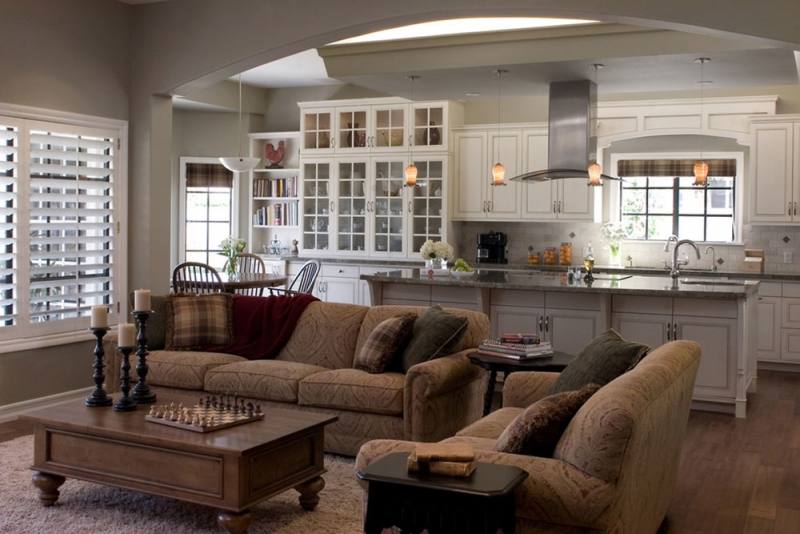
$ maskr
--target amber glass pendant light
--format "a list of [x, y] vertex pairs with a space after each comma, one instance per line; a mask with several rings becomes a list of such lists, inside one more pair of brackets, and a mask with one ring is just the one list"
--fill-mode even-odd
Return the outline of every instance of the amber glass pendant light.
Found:
[[[591, 161], [587, 167], [588, 179], [587, 185], [591, 187], [597, 187], [603, 185], [602, 175], [603, 173], [602, 165], [596, 161]], [[606, 65], [599, 63], [595, 63], [592, 65], [594, 72], [594, 79], [595, 85], [597, 85], [599, 68], [600, 69]]]
[[[412, 126], [412, 133], [410, 141], [411, 144], [410, 149], [410, 164], [404, 169], [405, 187], [414, 187], [417, 183], [418, 170], [414, 162], [413, 154], [414, 140], [412, 119], [408, 119]], [[409, 75], [408, 79], [411, 85], [410, 96], [411, 101], [413, 102], [414, 90], [414, 82], [420, 77], [417, 75]]]
[[[505, 179], [506, 168], [499, 160], [499, 149], [496, 149], [496, 161], [491, 170], [491, 176], [492, 174], [490, 185], [493, 186], [503, 186], [507, 185]], [[501, 97], [501, 84], [503, 75], [509, 71], [502, 69], [497, 69], [495, 72], [498, 81], [497, 96], [497, 130], [499, 135], [500, 129], [500, 121], [501, 117], [500, 113]]]
[[[708, 163], [704, 160], [703, 155], [701, 150], [700, 159], [695, 161], [693, 170], [695, 179], [693, 186], [700, 187], [705, 187], [707, 184], [707, 179], [709, 171]], [[700, 57], [694, 60], [700, 65], [700, 77], [699, 81], [700, 87], [700, 107], [701, 129], [703, 124], [704, 85], [707, 83], [704, 78], [704, 64], [711, 59], [707, 57]]]

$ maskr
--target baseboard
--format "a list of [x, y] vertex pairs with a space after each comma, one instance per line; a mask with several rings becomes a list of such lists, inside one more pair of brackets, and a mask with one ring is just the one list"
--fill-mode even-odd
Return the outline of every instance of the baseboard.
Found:
[[735, 414], [735, 407], [733, 404], [704, 400], [693, 400], [691, 404], [691, 410], [710, 412], [729, 414]]
[[0, 423], [10, 421], [27, 412], [34, 410], [48, 407], [82, 398], [89, 394], [93, 390], [93, 386], [56, 394], [0, 406]]
[[760, 370], [776, 371], [785, 372], [800, 373], [800, 364], [798, 363], [779, 362], [771, 361], [757, 361], [757, 369]]

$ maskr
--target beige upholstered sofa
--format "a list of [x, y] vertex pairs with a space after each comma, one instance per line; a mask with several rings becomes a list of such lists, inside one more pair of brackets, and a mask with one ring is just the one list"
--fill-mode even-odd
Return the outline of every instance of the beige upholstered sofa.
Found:
[[[368, 307], [335, 303], [313, 302], [303, 313], [292, 336], [276, 358], [271, 360], [251, 360], [228, 354], [181, 351], [152, 351], [148, 359], [150, 370], [147, 380], [159, 395], [196, 402], [201, 393], [234, 393], [261, 401], [262, 407], [276, 406], [335, 413], [340, 419], [326, 429], [325, 451], [354, 456], [362, 444], [372, 439], [383, 438], [435, 441], [448, 437], [480, 417], [484, 374], [467, 360], [466, 353], [489, 334], [489, 320], [485, 314], [461, 309], [446, 309], [451, 313], [468, 318], [468, 326], [465, 334], [452, 354], [414, 366], [405, 374], [394, 372], [372, 374], [352, 368], [354, 357], [373, 328], [384, 319], [402, 313], [420, 314], [426, 309], [421, 307], [387, 306]], [[118, 384], [119, 354], [116, 363], [109, 370], [108, 384]]]
[[[467, 441], [474, 444], [478, 461], [516, 465], [527, 471], [529, 476], [517, 491], [517, 532], [556, 533], [599, 532], [641, 534], [655, 533], [666, 514], [675, 484], [682, 443], [685, 434], [692, 392], [700, 357], [700, 347], [693, 342], [677, 341], [660, 347], [646, 356], [635, 368], [600, 389], [578, 412], [559, 441], [553, 459], [493, 452], [493, 445], [506, 426], [527, 406], [543, 396], [558, 375], [554, 373], [515, 373], [509, 376], [504, 387], [503, 408], [468, 426], [446, 441]], [[364, 444], [358, 455], [355, 468], [360, 469], [389, 452], [412, 450], [414, 443], [389, 440], [377, 440]]]

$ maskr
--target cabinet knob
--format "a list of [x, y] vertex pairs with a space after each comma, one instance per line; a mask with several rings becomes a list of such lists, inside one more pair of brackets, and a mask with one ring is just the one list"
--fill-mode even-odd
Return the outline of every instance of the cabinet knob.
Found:
[[666, 326], [666, 337], [667, 341], [671, 341], [671, 323], [667, 323]]

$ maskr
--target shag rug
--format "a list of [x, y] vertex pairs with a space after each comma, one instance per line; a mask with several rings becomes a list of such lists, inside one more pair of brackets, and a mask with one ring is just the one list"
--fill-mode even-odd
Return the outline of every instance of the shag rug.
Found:
[[[222, 530], [216, 525], [216, 510], [170, 499], [69, 479], [61, 487], [59, 501], [53, 507], [43, 507], [39, 502], [37, 491], [31, 484], [33, 447], [33, 436], [25, 436], [0, 444], [0, 533], [28, 534], [53, 533], [60, 534], [79, 533], [128, 534], [158, 533], [165, 534], [200, 533], [219, 534]], [[253, 508], [255, 518], [248, 532], [253, 533], [351, 534], [361, 532], [362, 506], [362, 491], [355, 478], [352, 459], [326, 454], [325, 464], [328, 471], [323, 477], [327, 485], [320, 494], [321, 501], [314, 512], [305, 512], [299, 505], [296, 491], [290, 490], [265, 501]]]

